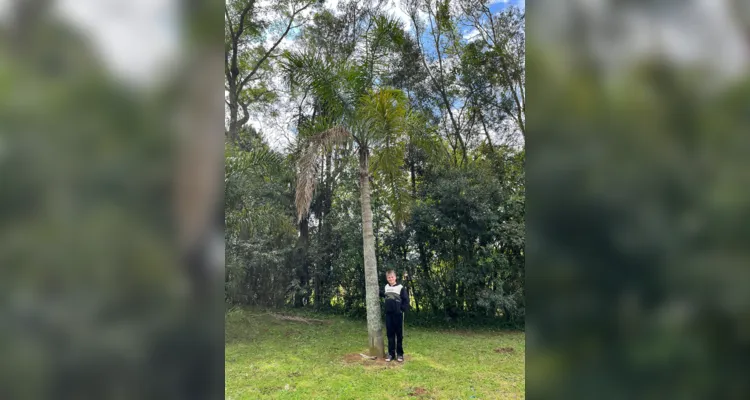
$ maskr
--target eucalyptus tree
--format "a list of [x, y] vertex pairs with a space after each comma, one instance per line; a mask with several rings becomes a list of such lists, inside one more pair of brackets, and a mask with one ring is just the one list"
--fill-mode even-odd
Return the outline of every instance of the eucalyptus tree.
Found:
[[257, 0], [227, 0], [225, 11], [225, 81], [226, 103], [229, 109], [229, 128], [226, 133], [230, 139], [236, 141], [239, 137], [239, 130], [249, 120], [250, 114], [248, 109], [253, 103], [261, 101], [270, 101], [274, 95], [266, 86], [262, 72], [269, 69], [269, 59], [276, 54], [281, 43], [293, 30], [299, 28], [303, 22], [302, 17], [305, 10], [317, 5], [319, 0], [282, 0], [263, 7]]
[[475, 80], [471, 91], [476, 94], [481, 111], [480, 120], [484, 126], [486, 119], [501, 119], [509, 117], [525, 139], [525, 32], [525, 12], [516, 7], [509, 7], [501, 11], [491, 11], [489, 1], [461, 0], [458, 3], [466, 24], [470, 27], [473, 33], [468, 45], [462, 55], [464, 66], [475, 73], [467, 77]]
[[405, 0], [405, 5], [414, 27], [414, 40], [419, 51], [422, 66], [427, 75], [434, 109], [445, 124], [447, 133], [454, 155], [454, 162], [462, 164], [467, 161], [468, 144], [466, 138], [467, 132], [471, 130], [472, 119], [467, 117], [469, 104], [458, 81], [461, 71], [456, 60], [461, 51], [461, 40], [456, 22], [455, 12], [451, 9], [449, 1], [433, 0]]

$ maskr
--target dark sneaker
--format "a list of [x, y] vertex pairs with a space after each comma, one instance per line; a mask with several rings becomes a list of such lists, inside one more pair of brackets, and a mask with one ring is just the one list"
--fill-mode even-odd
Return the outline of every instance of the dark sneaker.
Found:
[[404, 359], [403, 355], [399, 355], [397, 358], [398, 363], [399, 362], [403, 362], [404, 360]]
[[392, 355], [388, 354], [385, 359], [386, 362], [388, 362], [392, 361], [393, 358]]

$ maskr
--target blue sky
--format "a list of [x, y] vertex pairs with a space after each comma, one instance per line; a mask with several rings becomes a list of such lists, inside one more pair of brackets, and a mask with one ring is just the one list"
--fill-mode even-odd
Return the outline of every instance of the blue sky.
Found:
[[[489, 8], [492, 13], [498, 13], [509, 7], [514, 6], [519, 8], [525, 11], [525, 0], [492, 0], [490, 3]], [[422, 34], [422, 44], [426, 52], [435, 56], [435, 49], [429, 30]], [[466, 35], [470, 34], [472, 30], [477, 31], [469, 26], [463, 26], [459, 26], [459, 31], [462, 36], [466, 37]]]
[[525, 0], [499, 0], [493, 2], [490, 6], [490, 10], [494, 12], [495, 11], [500, 10], [510, 5], [516, 6], [523, 10], [525, 7]]
[[[521, 9], [521, 10], [525, 10], [525, 0], [496, 0], [490, 4], [489, 8], [492, 13], [497, 13], [503, 10], [508, 7], [514, 6]], [[467, 33], [466, 31], [461, 33]]]
[[[523, 10], [525, 9], [525, 0], [490, 0], [490, 10], [493, 12], [497, 12], [509, 6], [515, 6]], [[409, 17], [401, 9], [402, 0], [392, 0], [385, 8], [394, 15], [402, 20], [406, 25], [410, 25]], [[338, 5], [340, 0], [327, 0], [325, 6], [325, 7], [335, 11]]]
[[[402, 5], [400, 0], [392, 0], [390, 4], [386, 8], [387, 12], [400, 19], [407, 29], [413, 33], [413, 31], [409, 17], [402, 9]], [[513, 6], [520, 8], [521, 10], [525, 10], [525, 0], [491, 0], [489, 7], [491, 12], [496, 13], [501, 11], [508, 7]], [[427, 52], [430, 53], [434, 52], [434, 47], [429, 34], [429, 30], [422, 35], [422, 42]], [[471, 31], [470, 27], [460, 26], [459, 30], [462, 35], [466, 35]], [[328, 7], [335, 7], [339, 0], [329, 0], [327, 4]]]

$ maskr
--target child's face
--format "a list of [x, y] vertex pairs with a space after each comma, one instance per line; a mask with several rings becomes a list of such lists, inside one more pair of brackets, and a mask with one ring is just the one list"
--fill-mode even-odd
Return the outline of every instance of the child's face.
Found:
[[390, 285], [394, 285], [396, 281], [396, 277], [395, 274], [387, 274], [386, 277], [387, 280]]

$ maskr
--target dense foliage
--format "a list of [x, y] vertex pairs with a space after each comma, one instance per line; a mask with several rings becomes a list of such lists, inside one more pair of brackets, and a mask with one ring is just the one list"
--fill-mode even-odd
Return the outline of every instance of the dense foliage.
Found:
[[[255, 129], [233, 114], [227, 129], [225, 192], [226, 234], [226, 302], [274, 307], [297, 306], [364, 316], [366, 308], [360, 168], [367, 168], [378, 275], [382, 281], [386, 269], [395, 269], [409, 287], [414, 315], [450, 321], [493, 320], [521, 327], [524, 322], [525, 171], [524, 130], [523, 13], [516, 8], [503, 8], [483, 2], [409, 1], [400, 5], [410, 16], [410, 25], [392, 15], [386, 3], [369, 5], [343, 1], [336, 10], [317, 4], [296, 15], [297, 3], [289, 3], [289, 12], [278, 14], [279, 7], [264, 13], [259, 5], [252, 5], [243, 18], [253, 36], [280, 37], [272, 23], [260, 22], [269, 15], [276, 15], [282, 27], [293, 17], [300, 25], [286, 47], [242, 47], [240, 38], [236, 53], [269, 54], [258, 69], [267, 82], [284, 82], [277, 87], [263, 86], [272, 93], [253, 104], [250, 93], [234, 97], [243, 99], [239, 107], [293, 110], [288, 135], [294, 138], [285, 149], [271, 147], [268, 138], [274, 127]], [[241, 11], [254, 2], [234, 1], [231, 9]], [[228, 49], [237, 34], [227, 31]], [[227, 79], [248, 73], [241, 70]]]

